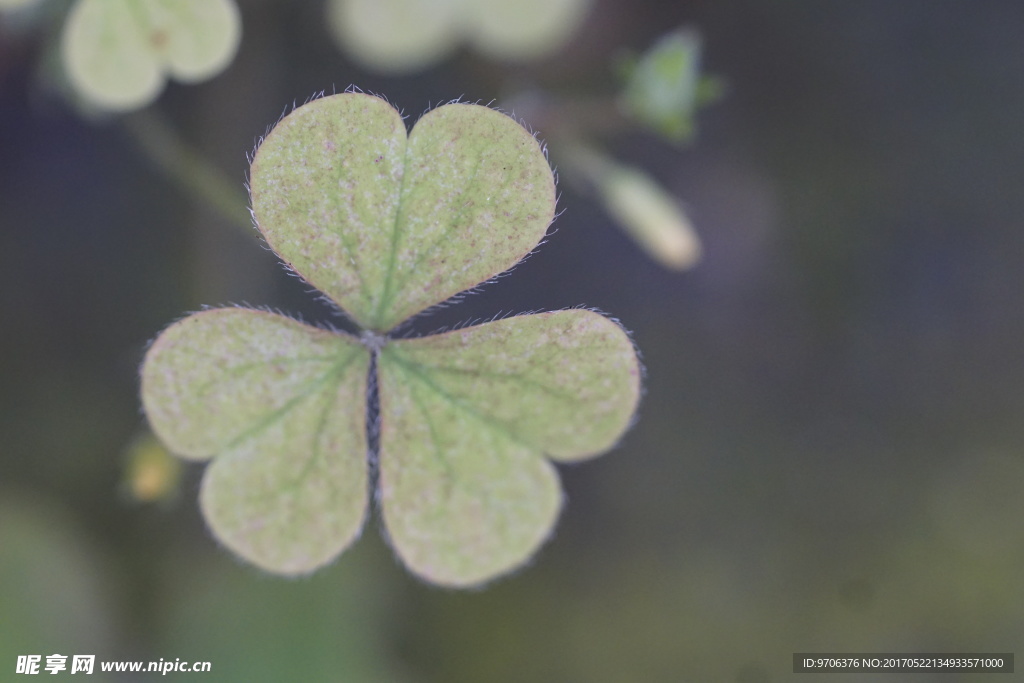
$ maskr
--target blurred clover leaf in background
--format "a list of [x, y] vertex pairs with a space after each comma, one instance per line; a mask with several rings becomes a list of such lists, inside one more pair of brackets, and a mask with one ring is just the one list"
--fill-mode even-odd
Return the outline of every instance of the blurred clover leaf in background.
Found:
[[213, 77], [225, 69], [237, 51], [241, 36], [241, 21], [235, 0], [78, 0], [67, 16], [61, 40], [62, 57], [67, 76], [75, 91], [90, 105], [103, 111], [122, 112], [142, 108], [155, 100], [162, 90], [167, 77], [186, 83], [196, 83]]
[[408, 134], [399, 112], [377, 96], [348, 93], [315, 100], [285, 116], [258, 148], [250, 168], [253, 215], [264, 238], [289, 267], [339, 305], [363, 331], [360, 336], [313, 327], [271, 312], [236, 308], [205, 310], [171, 325], [151, 345], [142, 368], [142, 398], [151, 426], [172, 452], [194, 460], [214, 459], [203, 479], [199, 504], [214, 535], [237, 554], [268, 571], [289, 575], [311, 572], [334, 559], [358, 536], [367, 512], [371, 457], [376, 464], [375, 493], [392, 547], [409, 569], [427, 581], [456, 587], [478, 584], [524, 564], [550, 533], [563, 500], [553, 461], [577, 461], [609, 450], [629, 426], [640, 394], [640, 365], [632, 343], [619, 324], [591, 310], [577, 309], [513, 317], [419, 338], [396, 338], [393, 331], [407, 319], [513, 267], [539, 243], [555, 215], [555, 182], [543, 150], [533, 136], [508, 116], [482, 106], [452, 103], [427, 112]]
[[619, 64], [625, 83], [620, 102], [625, 113], [676, 145], [692, 140], [695, 129], [694, 116], [698, 107], [718, 99], [722, 95], [723, 85], [720, 80], [702, 75], [700, 65], [701, 41], [699, 33], [690, 27], [682, 27], [662, 37], [641, 57], [627, 57]]
[[520, 0], [516, 2], [501, 0], [329, 0], [327, 5], [328, 27], [341, 48], [366, 66], [384, 72], [410, 72], [425, 69], [442, 59], [466, 41], [484, 55], [503, 61], [528, 61], [549, 56], [565, 45], [581, 23], [589, 9], [590, 0]]

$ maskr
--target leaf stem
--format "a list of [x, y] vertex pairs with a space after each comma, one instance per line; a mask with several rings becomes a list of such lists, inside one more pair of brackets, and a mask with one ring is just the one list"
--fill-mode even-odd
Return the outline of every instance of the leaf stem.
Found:
[[233, 182], [218, 168], [194, 148], [186, 144], [166, 119], [150, 109], [133, 113], [122, 118], [124, 127], [139, 148], [161, 172], [188, 193], [204, 201], [224, 218], [249, 234], [254, 234], [247, 206], [247, 199], [239, 184]]

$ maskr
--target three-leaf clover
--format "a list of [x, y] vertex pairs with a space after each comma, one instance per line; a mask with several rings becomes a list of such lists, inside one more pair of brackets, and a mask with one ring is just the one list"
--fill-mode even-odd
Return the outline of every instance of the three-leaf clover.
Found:
[[[474, 585], [523, 564], [550, 533], [561, 506], [562, 493], [552, 461], [575, 461], [607, 451], [628, 427], [639, 396], [640, 368], [633, 344], [617, 323], [595, 312], [578, 309], [513, 317], [420, 338], [396, 338], [388, 333], [412, 316], [511, 268], [538, 244], [554, 217], [554, 178], [538, 141], [511, 118], [482, 106], [452, 103], [425, 114], [408, 135], [400, 114], [379, 97], [348, 93], [315, 100], [285, 116], [258, 148], [251, 167], [252, 212], [264, 238], [289, 267], [337, 303], [364, 332], [359, 336], [318, 328], [273, 313], [239, 308], [205, 309], [170, 326], [151, 345], [142, 368], [142, 398], [151, 426], [171, 450], [188, 459], [212, 459], [201, 484], [200, 505], [211, 530], [226, 546], [261, 568], [283, 574], [305, 574], [331, 561], [358, 536], [368, 507], [371, 477], [390, 543], [408, 568], [428, 581], [453, 586]], [[377, 424], [367, 424], [371, 391], [378, 392]], [[378, 430], [378, 453], [369, 453], [368, 428]]]

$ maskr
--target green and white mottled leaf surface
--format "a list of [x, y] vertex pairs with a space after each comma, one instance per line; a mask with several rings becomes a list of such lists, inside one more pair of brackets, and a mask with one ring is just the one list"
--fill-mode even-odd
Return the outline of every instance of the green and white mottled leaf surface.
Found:
[[251, 171], [252, 203], [257, 222], [269, 244], [294, 270], [341, 305], [360, 326], [383, 333], [413, 315], [514, 266], [541, 240], [555, 213], [554, 178], [539, 144], [522, 126], [503, 114], [478, 105], [450, 104], [425, 114], [407, 137], [399, 114], [383, 100], [367, 95], [348, 93], [320, 99], [300, 108], [281, 121], [258, 149]]
[[197, 82], [214, 76], [229, 64], [237, 50], [241, 34], [240, 16], [234, 0], [79, 0], [67, 17], [62, 36], [62, 52], [65, 69], [73, 86], [90, 104], [112, 111], [125, 111], [140, 108], [152, 102], [162, 90], [166, 74], [184, 82]]
[[439, 60], [455, 48], [459, 41], [458, 16], [461, 10], [461, 0], [330, 0], [327, 5], [327, 26], [339, 46], [365, 65], [383, 72], [396, 73], [415, 71]]
[[288, 574], [308, 572], [335, 558], [359, 533], [367, 504], [367, 445], [365, 429], [365, 395], [370, 353], [351, 336], [320, 330], [275, 314], [243, 309], [216, 309], [191, 315], [166, 329], [147, 352], [142, 375], [142, 398], [152, 428], [173, 451], [187, 458], [216, 458], [204, 476], [200, 505], [213, 532], [226, 546], [263, 569]]
[[380, 498], [387, 531], [396, 551], [413, 572], [435, 583], [459, 586], [476, 584], [523, 564], [549, 534], [559, 511], [561, 496], [557, 475], [547, 458], [569, 462], [596, 455], [612, 447], [628, 426], [639, 398], [640, 370], [634, 347], [623, 330], [611, 320], [588, 310], [571, 310], [512, 318], [423, 338], [392, 341], [380, 351], [378, 366], [381, 415], [380, 450]]

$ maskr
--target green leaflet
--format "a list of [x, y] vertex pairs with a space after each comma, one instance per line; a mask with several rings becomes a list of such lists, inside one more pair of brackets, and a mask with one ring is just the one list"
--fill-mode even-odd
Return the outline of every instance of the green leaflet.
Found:
[[[604, 316], [585, 308], [513, 317], [432, 336], [393, 341], [381, 351], [379, 372], [383, 386], [391, 368], [401, 368], [401, 374], [425, 386], [465, 412], [474, 413], [480, 423], [502, 432], [558, 461], [576, 461], [611, 449], [628, 425], [639, 394], [639, 365], [631, 342], [621, 327]], [[383, 401], [388, 390], [381, 388]]]
[[104, 110], [123, 111], [138, 109], [152, 102], [162, 90], [166, 75], [187, 83], [205, 80], [221, 72], [232, 60], [240, 42], [241, 26], [238, 8], [233, 0], [79, 0], [67, 17], [62, 36], [62, 51], [64, 66], [71, 84], [91, 104]]
[[264, 569], [286, 575], [312, 571], [335, 557], [358, 533], [367, 507], [367, 374], [376, 356], [380, 405], [379, 491], [383, 518], [396, 553], [414, 573], [436, 584], [474, 586], [523, 564], [550, 533], [562, 501], [557, 474], [549, 459], [568, 461], [594, 456], [612, 447], [629, 425], [640, 393], [640, 368], [632, 343], [617, 323], [586, 309], [527, 315], [417, 339], [392, 339], [385, 334], [411, 316], [511, 267], [541, 240], [554, 214], [554, 179], [539, 145], [522, 127], [500, 113], [476, 105], [450, 104], [426, 114], [407, 137], [400, 115], [383, 100], [360, 94], [343, 94], [306, 104], [280, 122], [256, 153], [251, 175], [254, 215], [268, 242], [297, 272], [338, 302], [365, 331], [361, 338], [314, 328], [275, 314], [241, 309], [208, 310], [185, 318], [162, 332], [147, 354], [142, 373], [142, 399], [154, 432], [175, 452], [189, 459], [214, 458], [204, 477], [199, 501], [212, 532], [233, 551]]
[[147, 352], [142, 375], [142, 398], [150, 423], [157, 435], [176, 453], [191, 458], [217, 457], [202, 481], [201, 500], [204, 515], [218, 538], [234, 551], [267, 570], [283, 573], [302, 573], [316, 568], [336, 557], [358, 534], [365, 513], [367, 494], [365, 395], [370, 353], [350, 336], [318, 330], [275, 314], [243, 309], [216, 309], [195, 314], [167, 328]]
[[360, 93], [318, 99], [283, 119], [260, 146], [253, 161], [251, 182], [253, 209], [260, 229], [273, 249], [312, 284], [336, 301], [363, 327], [383, 333], [413, 315], [512, 267], [537, 245], [553, 218], [555, 198], [553, 176], [537, 141], [511, 118], [485, 107], [462, 104], [443, 106], [424, 115], [407, 138], [400, 114], [381, 99]]
[[561, 494], [555, 470], [544, 457], [575, 461], [611, 448], [630, 421], [639, 393], [639, 365], [630, 340], [617, 324], [598, 314], [584, 309], [511, 318], [428, 337], [394, 341], [381, 351], [378, 363], [381, 410], [380, 453], [380, 492], [386, 527], [397, 552], [412, 570], [434, 583], [461, 585], [473, 584], [520, 565], [549, 534], [560, 507]]

